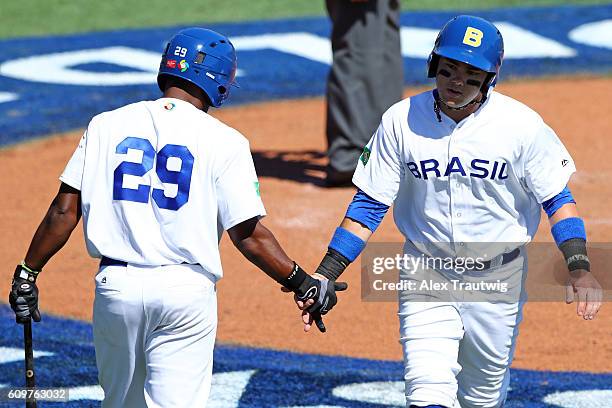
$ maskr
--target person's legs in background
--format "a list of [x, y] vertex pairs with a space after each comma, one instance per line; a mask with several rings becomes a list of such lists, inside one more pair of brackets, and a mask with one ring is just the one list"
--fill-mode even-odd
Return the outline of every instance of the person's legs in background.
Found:
[[327, 106], [326, 135], [327, 134], [329, 162], [326, 181], [329, 187], [351, 185], [352, 176], [363, 148], [371, 137], [380, 122], [382, 114], [392, 105], [402, 99], [403, 79], [403, 62], [400, 43], [400, 9], [398, 0], [342, 1], [326, 0], [327, 9], [333, 25], [331, 38], [333, 54], [333, 63], [328, 77], [326, 94]]

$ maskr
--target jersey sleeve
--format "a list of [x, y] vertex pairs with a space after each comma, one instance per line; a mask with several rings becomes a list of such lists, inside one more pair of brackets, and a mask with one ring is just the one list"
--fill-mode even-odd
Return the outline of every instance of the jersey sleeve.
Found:
[[244, 221], [254, 217], [262, 217], [266, 215], [265, 209], [260, 196], [259, 185], [252, 157], [249, 148], [248, 141], [239, 144], [234, 153], [226, 163], [219, 176], [216, 181], [217, 193], [218, 219], [224, 230], [227, 230]]
[[85, 160], [85, 154], [87, 142], [87, 137], [88, 131], [86, 130], [81, 138], [77, 147], [65, 168], [59, 179], [64, 183], [80, 191], [82, 182]]
[[388, 206], [392, 205], [398, 193], [401, 177], [401, 166], [399, 149], [397, 140], [394, 133], [387, 132], [384, 120], [379, 126], [377, 130], [366, 146], [357, 164], [357, 167], [352, 180], [355, 185], [369, 196], [382, 203]]
[[540, 130], [527, 146], [524, 164], [524, 174], [528, 188], [533, 193], [540, 204], [550, 199], [562, 191], [566, 186], [571, 176], [576, 170], [574, 162], [568, 151], [551, 128], [543, 123]]

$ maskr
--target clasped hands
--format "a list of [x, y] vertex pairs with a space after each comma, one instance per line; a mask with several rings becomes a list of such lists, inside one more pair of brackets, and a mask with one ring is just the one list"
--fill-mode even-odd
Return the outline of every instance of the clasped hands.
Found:
[[[294, 300], [297, 306], [302, 312], [302, 321], [304, 325], [304, 331], [307, 332], [312, 328], [313, 321], [321, 332], [327, 332], [321, 316], [326, 314], [336, 305], [337, 301], [336, 291], [345, 291], [348, 287], [347, 283], [332, 281], [319, 274], [316, 273], [310, 276], [312, 279], [307, 279], [302, 285], [299, 290], [294, 292]], [[282, 291], [287, 293], [292, 291], [284, 287], [280, 287]]]

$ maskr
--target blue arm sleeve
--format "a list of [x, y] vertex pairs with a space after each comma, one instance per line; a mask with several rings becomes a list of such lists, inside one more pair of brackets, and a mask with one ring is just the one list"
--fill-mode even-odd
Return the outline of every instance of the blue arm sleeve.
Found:
[[372, 198], [362, 191], [358, 190], [348, 208], [345, 217], [357, 222], [358, 222], [367, 227], [370, 231], [375, 232], [390, 207]]
[[566, 186], [560, 193], [548, 200], [543, 202], [542, 206], [549, 218], [560, 208], [564, 205], [570, 203], [576, 203], [568, 187]]

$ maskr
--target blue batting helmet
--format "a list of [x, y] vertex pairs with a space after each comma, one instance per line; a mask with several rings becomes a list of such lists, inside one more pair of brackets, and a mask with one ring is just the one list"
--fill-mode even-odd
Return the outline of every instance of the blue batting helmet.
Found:
[[233, 45], [228, 38], [214, 31], [201, 28], [187, 28], [177, 33], [169, 42], [162, 56], [157, 80], [159, 88], [164, 91], [165, 80], [170, 76], [181, 78], [194, 84], [204, 91], [213, 106], [218, 108], [229, 96], [230, 86], [235, 85], [235, 77], [237, 66], [236, 52]]
[[437, 36], [434, 47], [428, 59], [428, 77], [435, 77], [437, 69], [439, 58], [444, 57], [465, 63], [489, 73], [488, 82], [484, 85], [494, 85], [502, 63], [504, 52], [503, 38], [498, 29], [491, 23], [479, 17], [466, 15], [459, 15], [447, 22]]

